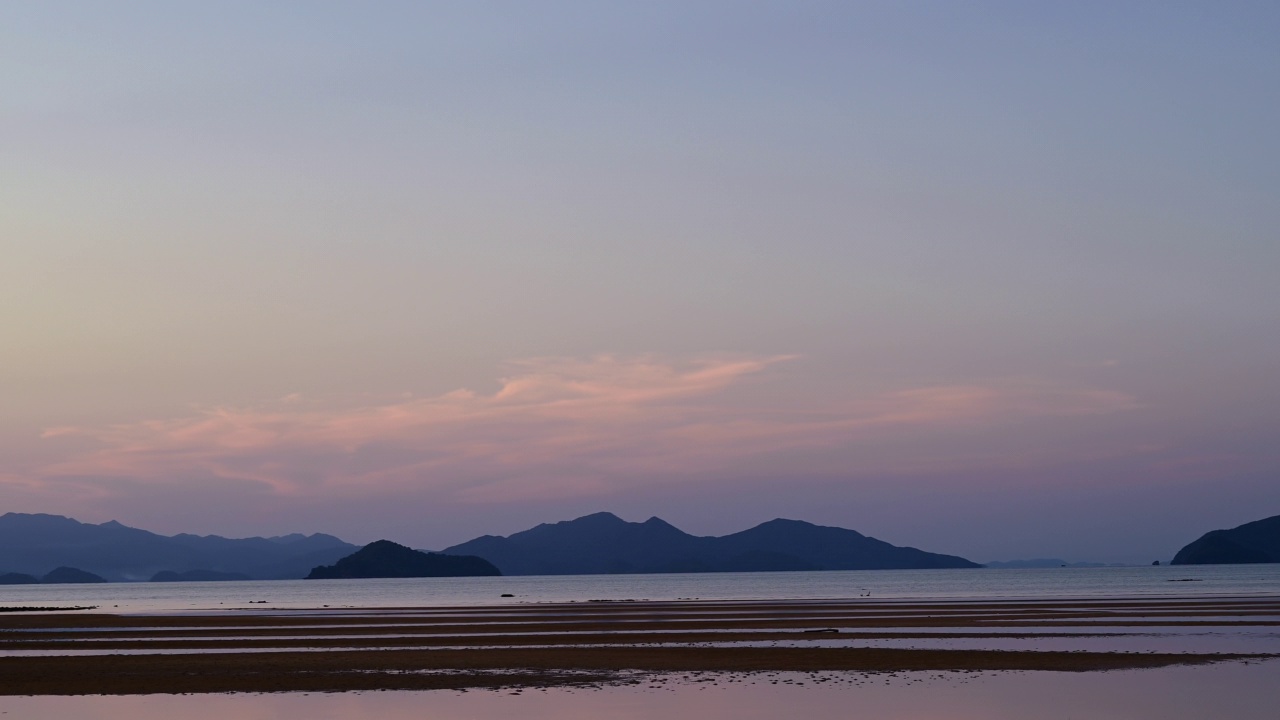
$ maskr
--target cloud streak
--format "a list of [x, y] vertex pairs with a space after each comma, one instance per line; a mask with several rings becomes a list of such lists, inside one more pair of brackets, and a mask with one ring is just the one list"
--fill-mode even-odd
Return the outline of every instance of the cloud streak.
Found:
[[702, 358], [681, 363], [653, 356], [625, 357], [602, 355], [589, 358], [542, 358], [514, 362], [491, 394], [462, 389], [434, 397], [396, 399], [354, 406], [329, 404], [294, 396], [256, 407], [213, 407], [188, 416], [103, 427], [52, 427], [43, 434], [50, 439], [74, 437], [90, 445], [36, 471], [41, 478], [123, 478], [154, 483], [215, 482], [219, 479], [255, 480], [281, 496], [320, 492], [376, 494], [428, 488], [462, 501], [487, 502], [607, 493], [625, 483], [717, 473], [754, 458], [784, 451], [838, 449], [884, 433], [994, 426], [1036, 417], [1101, 415], [1138, 407], [1131, 395], [1105, 390], [1073, 388], [1027, 379], [911, 388], [865, 396], [834, 393], [821, 399], [802, 397], [751, 405], [751, 385], [769, 385], [773, 368], [796, 359], [792, 356]]

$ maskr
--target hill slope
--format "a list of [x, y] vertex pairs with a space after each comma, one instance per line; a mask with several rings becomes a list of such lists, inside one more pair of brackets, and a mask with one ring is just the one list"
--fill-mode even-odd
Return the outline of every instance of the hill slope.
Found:
[[1236, 528], [1211, 531], [1181, 549], [1172, 560], [1172, 564], [1231, 564], [1280, 562], [1280, 515], [1240, 525]]
[[748, 530], [721, 537], [692, 536], [655, 517], [639, 524], [625, 521], [606, 511], [560, 523], [546, 524], [506, 537], [485, 536], [445, 549], [445, 553], [474, 555], [492, 562], [506, 575], [821, 570], [948, 568], [972, 568], [980, 566], [962, 558], [893, 545], [847, 529], [819, 526], [802, 521], [775, 519]]
[[316, 564], [331, 563], [358, 548], [329, 535], [231, 539], [215, 536], [180, 535], [169, 537], [126, 526], [114, 521], [95, 525], [56, 515], [8, 513], [0, 516], [0, 569], [39, 577], [60, 566], [79, 568], [113, 581], [146, 580], [162, 571], [185, 572], [196, 570], [243, 574], [255, 579], [301, 579]]
[[42, 578], [41, 582], [47, 584], [71, 584], [104, 583], [106, 579], [96, 574], [71, 567], [61, 566], [51, 571]]
[[315, 567], [306, 579], [406, 578], [427, 577], [496, 576], [502, 573], [489, 562], [478, 557], [421, 552], [386, 540], [379, 540], [338, 561], [334, 565]]

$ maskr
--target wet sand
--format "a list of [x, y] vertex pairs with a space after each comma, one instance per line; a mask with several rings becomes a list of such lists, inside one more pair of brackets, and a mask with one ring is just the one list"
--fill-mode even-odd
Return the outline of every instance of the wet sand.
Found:
[[983, 671], [1088, 671], [1145, 668], [1277, 657], [1280, 652], [1131, 652], [904, 649], [867, 646], [874, 639], [944, 637], [1063, 637], [1064, 633], [1086, 637], [1098, 631], [1145, 633], [1152, 628], [1224, 629], [1280, 632], [1280, 597], [1212, 598], [1200, 597], [1058, 602], [873, 602], [868, 600], [733, 602], [625, 602], [518, 605], [460, 608], [329, 609], [274, 611], [268, 606], [193, 615], [134, 616], [87, 613], [11, 613], [0, 616], [0, 695], [27, 695], [458, 689], [637, 683], [648, 673]]

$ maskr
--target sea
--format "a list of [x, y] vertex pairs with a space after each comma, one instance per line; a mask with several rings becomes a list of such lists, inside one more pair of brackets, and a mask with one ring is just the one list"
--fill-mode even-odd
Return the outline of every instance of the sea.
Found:
[[216, 611], [234, 608], [273, 609], [475, 606], [592, 601], [737, 600], [871, 598], [881, 600], [1073, 599], [1201, 595], [1280, 595], [1280, 564], [1248, 565], [1107, 567], [1101, 568], [897, 570], [746, 573], [537, 576], [347, 580], [295, 580], [227, 582], [126, 583], [0, 586], [0, 606], [87, 607], [114, 613], [172, 613]]
[[[1280, 703], [1280, 660], [1267, 660], [1101, 672], [906, 672], [882, 674], [796, 673], [728, 674], [711, 682], [678, 674], [635, 685], [565, 688], [452, 691], [188, 695], [0, 697], [3, 718], [76, 718], [80, 720], [238, 719], [242, 720], [453, 719], [491, 720], [642, 719], [874, 718], [878, 720], [1060, 720], [1104, 718], [1111, 720], [1274, 720]], [[961, 602], [994, 599], [1052, 600], [1174, 596], [1280, 596], [1280, 565], [934, 570], [504, 577], [413, 579], [0, 586], [0, 606], [97, 607], [96, 611], [133, 614], [204, 613], [249, 610], [454, 606], [611, 601], [821, 599], [870, 598], [877, 601], [934, 599]]]

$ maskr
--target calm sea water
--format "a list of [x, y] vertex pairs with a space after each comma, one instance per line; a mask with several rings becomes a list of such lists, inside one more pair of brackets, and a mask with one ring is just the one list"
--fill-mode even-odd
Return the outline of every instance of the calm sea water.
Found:
[[875, 599], [1107, 598], [1132, 596], [1280, 594], [1280, 564], [1216, 566], [1158, 566], [1123, 568], [992, 569], [625, 575], [602, 575], [307, 581], [282, 581], [0, 586], [0, 606], [49, 606], [94, 605], [105, 611], [131, 613], [212, 611], [234, 608], [266, 609], [482, 605], [599, 600], [671, 600], [822, 599], [868, 597]]

